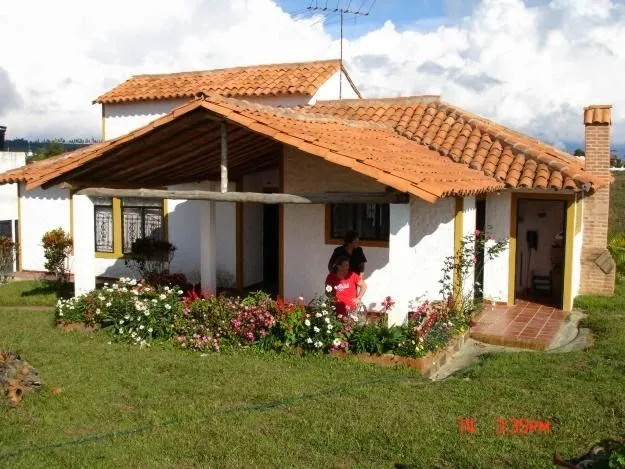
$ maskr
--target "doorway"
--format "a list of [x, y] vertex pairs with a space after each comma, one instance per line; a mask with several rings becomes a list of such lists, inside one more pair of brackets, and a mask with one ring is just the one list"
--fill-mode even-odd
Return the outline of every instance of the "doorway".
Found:
[[517, 201], [515, 282], [515, 299], [523, 299], [559, 308], [563, 307], [566, 234], [566, 201], [559, 200], [524, 199], [520, 197]]
[[[278, 294], [279, 284], [279, 253], [280, 249], [279, 240], [279, 204], [263, 204], [263, 290], [274, 297]], [[275, 190], [266, 190], [266, 192], [273, 193], [279, 191]]]

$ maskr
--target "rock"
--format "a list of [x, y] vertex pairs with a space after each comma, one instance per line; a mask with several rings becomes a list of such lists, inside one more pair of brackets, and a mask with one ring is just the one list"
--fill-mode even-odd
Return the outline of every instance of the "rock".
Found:
[[15, 407], [21, 402], [24, 392], [39, 389], [41, 383], [38, 371], [25, 361], [21, 359], [19, 355], [11, 352], [0, 351], [0, 396], [6, 396], [10, 406]]

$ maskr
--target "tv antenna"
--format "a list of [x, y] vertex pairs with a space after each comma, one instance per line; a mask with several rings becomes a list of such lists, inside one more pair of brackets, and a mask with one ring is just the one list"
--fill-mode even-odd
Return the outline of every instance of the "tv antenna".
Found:
[[311, 0], [310, 5], [306, 8], [310, 12], [322, 12], [323, 16], [327, 13], [340, 15], [340, 64], [339, 87], [339, 99], [342, 99], [342, 86], [343, 64], [343, 33], [344, 15], [353, 15], [355, 20], [358, 16], [368, 16], [376, 0], [371, 0], [366, 13], [363, 9], [368, 0], [363, 0], [359, 8], [356, 10], [350, 8], [352, 0], [349, 0], [346, 8], [340, 8], [340, 0], [337, 1], [336, 8], [328, 7], [329, 0], [326, 0], [323, 7], [319, 6], [320, 1], [314, 0], [314, 7], [313, 4], [313, 0]]

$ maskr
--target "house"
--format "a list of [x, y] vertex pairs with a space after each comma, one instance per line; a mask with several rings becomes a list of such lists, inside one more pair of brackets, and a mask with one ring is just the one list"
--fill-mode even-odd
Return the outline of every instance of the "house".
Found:
[[[374, 309], [389, 294], [397, 302], [391, 320], [402, 321], [415, 298], [438, 298], [440, 273], [445, 258], [454, 254], [463, 236], [478, 229], [509, 240], [508, 251], [495, 259], [476, 259], [484, 274], [474, 276], [487, 300], [513, 304], [517, 298], [542, 292], [562, 309], [571, 310], [574, 297], [581, 293], [611, 294], [614, 287], [614, 266], [607, 250], [611, 105], [590, 106], [584, 109], [586, 156], [584, 160], [430, 96], [363, 100], [338, 61], [251, 67], [200, 73], [134, 77], [95, 100], [103, 106], [103, 132], [108, 140], [0, 175], [0, 183], [20, 183], [22, 229], [28, 228], [33, 237], [22, 245], [23, 269], [35, 267], [41, 254], [34, 246], [44, 230], [63, 224], [74, 236], [73, 268], [77, 293], [94, 288], [96, 275], [121, 275], [128, 242], [141, 234], [166, 237], [179, 248], [173, 268], [201, 281], [202, 286], [213, 291], [219, 286], [275, 285], [278, 293], [288, 297], [310, 297], [321, 290], [328, 257], [344, 231], [352, 226], [360, 232], [368, 259], [366, 304]], [[347, 91], [336, 97], [337, 81]]]

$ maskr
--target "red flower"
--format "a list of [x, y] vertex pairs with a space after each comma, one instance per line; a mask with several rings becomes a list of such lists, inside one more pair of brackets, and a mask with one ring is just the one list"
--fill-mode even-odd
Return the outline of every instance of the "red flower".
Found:
[[477, 237], [479, 237], [481, 233], [482, 232], [478, 229], [477, 228], [474, 232], [474, 236]]

